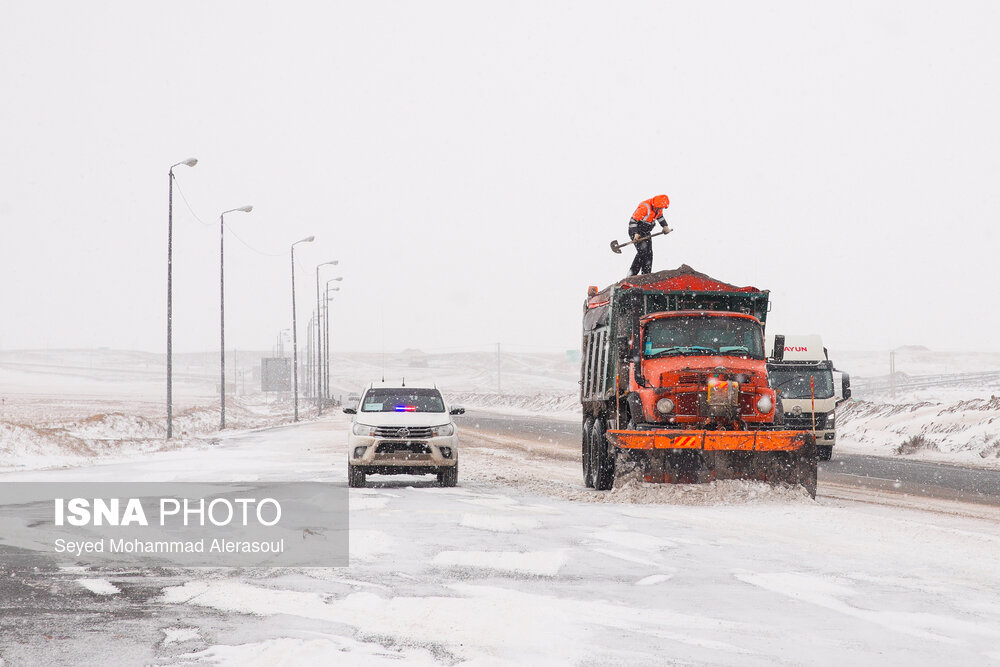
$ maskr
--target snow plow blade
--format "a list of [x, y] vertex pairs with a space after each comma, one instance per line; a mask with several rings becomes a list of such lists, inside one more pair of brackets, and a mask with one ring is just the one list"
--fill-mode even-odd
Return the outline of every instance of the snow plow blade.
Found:
[[650, 431], [608, 430], [607, 435], [609, 440], [616, 447], [623, 449], [694, 449], [710, 451], [795, 451], [801, 449], [812, 437], [811, 433], [798, 431], [692, 431], [657, 430]]
[[655, 483], [696, 483], [727, 479], [759, 480], [773, 485], [782, 484], [800, 485], [814, 498], [816, 494], [818, 462], [818, 451], [812, 433], [799, 431], [742, 431], [610, 430], [606, 432], [608, 443], [618, 451], [617, 460], [628, 467], [638, 467], [644, 480]]

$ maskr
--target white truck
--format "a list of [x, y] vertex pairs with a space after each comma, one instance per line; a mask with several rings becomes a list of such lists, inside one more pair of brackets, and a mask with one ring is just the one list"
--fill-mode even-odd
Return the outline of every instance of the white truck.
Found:
[[[849, 375], [835, 370], [819, 335], [771, 335], [767, 340], [768, 358], [767, 366], [770, 386], [777, 391], [783, 415], [784, 427], [790, 430], [806, 430], [814, 432], [820, 460], [830, 460], [836, 440], [836, 406], [851, 396]], [[840, 376], [840, 387], [835, 386], [835, 373]]]

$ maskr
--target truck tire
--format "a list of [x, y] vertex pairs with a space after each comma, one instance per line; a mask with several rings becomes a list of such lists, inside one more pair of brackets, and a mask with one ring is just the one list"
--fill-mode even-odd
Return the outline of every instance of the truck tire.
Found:
[[359, 467], [348, 463], [348, 484], [350, 488], [362, 488], [366, 486], [365, 475], [364, 471]]
[[832, 455], [833, 445], [817, 445], [818, 453], [818, 457], [820, 461], [829, 461], [832, 459]]
[[454, 466], [442, 469], [438, 474], [438, 479], [440, 487], [453, 487], [457, 486], [458, 476], [458, 466], [457, 462]]
[[605, 433], [607, 428], [604, 419], [599, 417], [594, 424], [591, 437], [591, 470], [590, 479], [594, 489], [603, 491], [611, 489], [614, 481], [615, 461], [610, 452]]
[[591, 436], [593, 425], [593, 421], [590, 417], [584, 420], [582, 428], [582, 439], [581, 456], [584, 481], [587, 488], [593, 488], [591, 476], [590, 454], [591, 444]]

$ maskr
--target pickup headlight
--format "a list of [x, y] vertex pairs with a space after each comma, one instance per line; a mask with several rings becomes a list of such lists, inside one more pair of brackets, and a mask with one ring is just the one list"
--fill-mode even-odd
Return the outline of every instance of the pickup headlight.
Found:
[[444, 425], [432, 427], [432, 437], [445, 436], [450, 436], [455, 434], [455, 428], [453, 424], [449, 423]]
[[352, 427], [352, 432], [354, 435], [365, 436], [374, 436], [375, 432], [375, 427], [359, 423], [354, 423]]
[[826, 422], [826, 429], [835, 429], [835, 414], [832, 412], [827, 415]]

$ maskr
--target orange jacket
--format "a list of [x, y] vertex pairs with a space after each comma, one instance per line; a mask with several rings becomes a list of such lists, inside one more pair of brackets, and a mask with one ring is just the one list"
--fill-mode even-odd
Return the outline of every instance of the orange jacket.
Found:
[[665, 195], [657, 195], [640, 203], [631, 218], [638, 222], [652, 222], [662, 214], [662, 210], [666, 209], [669, 205], [669, 198]]

